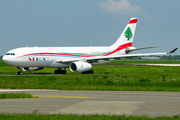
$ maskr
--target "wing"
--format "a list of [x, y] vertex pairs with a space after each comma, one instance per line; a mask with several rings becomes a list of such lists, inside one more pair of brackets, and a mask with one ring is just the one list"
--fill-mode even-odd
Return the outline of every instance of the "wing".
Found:
[[149, 53], [135, 54], [128, 54], [122, 55], [108, 56], [101, 56], [87, 57], [79, 58], [65, 59], [57, 60], [54, 62], [59, 63], [69, 63], [75, 61], [90, 61], [94, 62], [92, 61], [103, 60], [115, 59], [122, 58], [128, 58], [142, 56], [157, 55], [164, 55], [172, 53], [173, 53], [179, 48], [177, 48], [173, 49], [173, 50], [169, 52], [155, 53]]

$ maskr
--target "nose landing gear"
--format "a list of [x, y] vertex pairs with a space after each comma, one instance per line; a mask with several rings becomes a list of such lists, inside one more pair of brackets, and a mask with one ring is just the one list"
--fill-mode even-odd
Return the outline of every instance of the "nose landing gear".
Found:
[[22, 68], [23, 67], [18, 67], [16, 68], [20, 71], [18, 71], [18, 75], [22, 75], [23, 74], [21, 70]]

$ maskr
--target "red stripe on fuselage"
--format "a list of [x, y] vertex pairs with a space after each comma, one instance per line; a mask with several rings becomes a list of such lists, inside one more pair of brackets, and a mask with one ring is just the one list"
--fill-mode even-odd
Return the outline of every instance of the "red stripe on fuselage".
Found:
[[16, 59], [22, 57], [30, 56], [35, 55], [61, 55], [70, 56], [83, 57], [91, 57], [93, 56], [80, 55], [71, 54], [57, 53], [31, 53], [33, 54], [28, 54], [20, 56], [14, 59]]
[[138, 19], [134, 19], [130, 20], [130, 22], [128, 24], [138, 23], [137, 22]]
[[110, 53], [104, 55], [102, 56], [107, 56], [117, 52], [128, 47], [131, 47], [132, 46], [132, 42], [128, 43], [127, 43], [120, 46], [116, 49]]

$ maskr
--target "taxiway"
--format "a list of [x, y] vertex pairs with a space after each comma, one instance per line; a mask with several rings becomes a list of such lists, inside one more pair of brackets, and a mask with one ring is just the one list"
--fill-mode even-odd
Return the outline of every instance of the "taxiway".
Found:
[[88, 115], [97, 114], [120, 115], [137, 115], [135, 116], [146, 115], [151, 117], [162, 116], [169, 116], [180, 115], [180, 92], [151, 92], [129, 91], [77, 91], [55, 90], [41, 90], [37, 89], [33, 90], [29, 89], [0, 89], [0, 93], [5, 92], [24, 92], [34, 94], [32, 95], [37, 96], [40, 98], [22, 99], [0, 99], [0, 112], [9, 113], [31, 113], [56, 114], [62, 113], [69, 114], [84, 114]]

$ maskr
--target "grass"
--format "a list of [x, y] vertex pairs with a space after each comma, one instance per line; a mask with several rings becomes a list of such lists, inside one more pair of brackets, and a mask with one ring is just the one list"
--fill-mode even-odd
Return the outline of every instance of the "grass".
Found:
[[1, 93], [0, 95], [0, 99], [9, 99], [22, 98], [36, 98], [34, 96], [28, 93]]
[[179, 120], [180, 118], [179, 116], [167, 117], [158, 117], [152, 118], [145, 116], [127, 116], [123, 115], [121, 116], [111, 115], [113, 116], [107, 115], [74, 115], [58, 114], [48, 115], [47, 113], [46, 115], [44, 114], [15, 114], [1, 113], [0, 115], [0, 119], [4, 119], [8, 120], [8, 119], [12, 120], [23, 119], [32, 120], [36, 119], [41, 120], [61, 120], [59, 119], [66, 120], [112, 120], [110, 119], [115, 120]]
[[[47, 89], [70, 90], [103, 90], [126, 91], [171, 91], [180, 92], [180, 67], [176, 67], [154, 66], [140, 66], [134, 65], [142, 62], [136, 61], [115, 61], [110, 63], [99, 66], [94, 66], [93, 69], [95, 72], [95, 74], [86, 74], [86, 75], [79, 73], [73, 73], [68, 70], [66, 75], [58, 76], [60, 75], [50, 76], [43, 75], [41, 76], [28, 76], [28, 74], [33, 74], [29, 72], [26, 76], [0, 76], [0, 88], [24, 89]], [[17, 69], [14, 67], [0, 67], [0, 74], [17, 74]], [[46, 68], [43, 70], [32, 73], [53, 73], [54, 69], [50, 68]], [[144, 65], [144, 63], [149, 63], [152, 61], [142, 61]], [[164, 63], [164, 61], [154, 61], [152, 62]], [[170, 63], [174, 63], [174, 61], [165, 61]], [[179, 61], [175, 61], [175, 63], [180, 63]]]
[[129, 77], [126, 75], [119, 76], [115, 75], [111, 75], [103, 74], [101, 75], [89, 75], [81, 76], [77, 75], [59, 76], [16, 76], [12, 77], [6, 76], [1, 76], [0, 79], [1, 84], [0, 85], [1, 88], [23, 89], [48, 89], [69, 90], [104, 90], [125, 91], [176, 91], [176, 92], [180, 91], [180, 86], [179, 77], [178, 80], [173, 78], [167, 79], [169, 78], [168, 76], [164, 78], [162, 77], [164, 76], [159, 76], [159, 78], [155, 78], [155, 76], [152, 76], [155, 80], [146, 77], [136, 78], [134, 77], [139, 77], [135, 74]]

